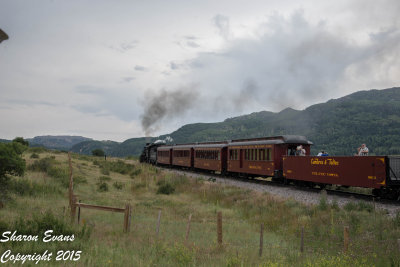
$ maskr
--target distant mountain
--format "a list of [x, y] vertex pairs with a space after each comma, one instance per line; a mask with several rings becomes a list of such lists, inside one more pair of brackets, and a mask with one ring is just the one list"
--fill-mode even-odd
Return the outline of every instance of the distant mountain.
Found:
[[0, 143], [9, 143], [13, 140], [0, 139]]
[[84, 141], [88, 141], [92, 140], [92, 139], [80, 136], [53, 136], [47, 135], [49, 136], [37, 136], [33, 138], [31, 138], [25, 139], [30, 142], [28, 143], [32, 146], [43, 146], [50, 149], [65, 150], [70, 150], [70, 148], [74, 146], [74, 145]]
[[[371, 154], [381, 155], [390, 154], [400, 154], [400, 87], [382, 90], [360, 91], [338, 99], [334, 99], [324, 103], [313, 105], [301, 111], [288, 108], [277, 113], [264, 111], [227, 119], [223, 122], [211, 123], [201, 123], [187, 124], [170, 134], [150, 139], [152, 141], [159, 139], [164, 139], [168, 136], [172, 137], [175, 143], [181, 143], [226, 140], [251, 137], [273, 136], [287, 134], [304, 135], [313, 142], [312, 153], [316, 154], [321, 149], [327, 150], [331, 155], [353, 155], [361, 143], [366, 143], [370, 150]], [[146, 142], [146, 138], [131, 138], [122, 143], [111, 142], [88, 141], [74, 145], [72, 151], [90, 154], [94, 148], [102, 148], [109, 155], [118, 156], [139, 155]]]
[[[135, 138], [129, 139], [121, 143], [116, 142], [112, 141], [87, 141], [79, 143], [72, 147], [71, 150], [73, 152], [90, 155], [94, 149], [102, 149], [106, 154], [106, 155], [118, 157], [123, 157], [135, 155], [139, 155], [143, 149], [146, 142], [146, 138]], [[150, 138], [149, 141], [154, 141], [154, 138]]]

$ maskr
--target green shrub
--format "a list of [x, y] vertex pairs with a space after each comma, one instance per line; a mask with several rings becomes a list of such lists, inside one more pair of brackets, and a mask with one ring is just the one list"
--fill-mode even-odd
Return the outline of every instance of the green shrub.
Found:
[[327, 210], [328, 206], [327, 196], [327, 192], [324, 190], [322, 190], [321, 193], [319, 202], [318, 207], [321, 210]]
[[103, 157], [105, 156], [105, 152], [101, 149], [96, 149], [92, 151], [92, 155], [94, 156]]
[[122, 174], [127, 174], [131, 172], [135, 169], [134, 165], [130, 164], [128, 164], [120, 160], [116, 161], [118, 162], [110, 162], [109, 165], [111, 171], [116, 172]]
[[37, 158], [35, 159], [39, 158], [39, 155], [36, 153], [32, 153], [30, 157], [31, 158]]
[[[131, 173], [135, 171], [135, 165], [126, 163], [121, 160], [115, 161], [117, 162], [105, 161], [100, 161], [96, 160], [92, 162], [94, 163], [92, 164], [99, 166], [101, 169], [101, 173], [105, 175], [109, 175], [110, 171], [118, 173], [125, 175]], [[140, 171], [136, 174], [138, 174], [142, 171]]]
[[68, 168], [60, 167], [50, 167], [47, 172], [48, 175], [54, 178], [61, 183], [64, 187], [68, 187], [69, 185], [69, 170]]
[[113, 185], [116, 189], [121, 190], [123, 190], [121, 189], [125, 186], [124, 185], [122, 182], [117, 182], [117, 181], [113, 183]]
[[100, 179], [99, 180], [100, 182], [111, 181], [111, 177], [107, 176], [102, 176], [98, 178]]
[[6, 231], [9, 231], [10, 227], [9, 227], [8, 223], [4, 222], [5, 221], [0, 220], [0, 233], [2, 233]]
[[106, 192], [109, 191], [108, 184], [104, 182], [100, 182], [102, 183], [98, 183], [98, 191], [102, 192]]
[[43, 185], [32, 182], [26, 179], [12, 179], [9, 184], [9, 188], [10, 192], [13, 192], [19, 195], [23, 196], [27, 195], [32, 196], [39, 195], [45, 193], [51, 193], [49, 194], [57, 193], [61, 193], [61, 191], [56, 187], [47, 185]]
[[52, 166], [55, 164], [55, 158], [53, 157], [46, 157], [39, 160], [35, 160], [28, 168], [28, 170], [35, 171], [47, 172], [50, 168]]
[[138, 183], [133, 183], [131, 186], [131, 191], [134, 192], [139, 189], [142, 188], [146, 187], [146, 183], [145, 182], [142, 182]]
[[106, 175], [110, 175], [110, 172], [108, 168], [104, 167], [102, 168], [100, 169], [102, 170], [100, 170], [102, 174]]
[[84, 177], [79, 175], [77, 176], [73, 176], [74, 185], [77, 184], [87, 184], [87, 179]]
[[175, 191], [175, 187], [171, 184], [167, 182], [168, 183], [165, 183], [160, 186], [159, 187], [157, 191], [157, 194], [164, 194], [168, 195], [174, 193]]
[[396, 215], [393, 219], [393, 223], [396, 228], [400, 228], [400, 211], [398, 211], [397, 210]]
[[359, 202], [349, 202], [344, 205], [344, 209], [347, 211], [363, 211], [372, 212], [373, 210], [374, 209], [372, 204], [361, 201]]
[[132, 179], [136, 176], [140, 174], [141, 174], [142, 170], [141, 169], [137, 169], [133, 171], [130, 173], [130, 176]]
[[27, 151], [29, 152], [36, 153], [42, 153], [48, 151], [46, 148], [42, 147], [29, 147]]

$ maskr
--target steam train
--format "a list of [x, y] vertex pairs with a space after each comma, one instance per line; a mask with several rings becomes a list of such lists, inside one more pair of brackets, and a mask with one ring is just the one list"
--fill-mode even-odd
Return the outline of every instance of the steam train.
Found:
[[[303, 136], [289, 135], [280, 136], [233, 140], [218, 142], [211, 142], [167, 145], [162, 140], [146, 144], [140, 157], [141, 162], [164, 166], [211, 172], [223, 175], [251, 178], [258, 177], [272, 177], [272, 180], [280, 183], [301, 185], [324, 188], [328, 185], [336, 185], [346, 187], [356, 187], [371, 188], [373, 195], [398, 201], [400, 197], [400, 156], [310, 156], [310, 148], [313, 143]], [[302, 146], [307, 156], [295, 156], [295, 152], [298, 146]]]

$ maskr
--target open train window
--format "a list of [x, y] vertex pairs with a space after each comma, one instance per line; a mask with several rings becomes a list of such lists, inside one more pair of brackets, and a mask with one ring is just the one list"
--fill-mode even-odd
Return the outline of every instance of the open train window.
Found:
[[288, 146], [288, 148], [287, 155], [292, 156], [294, 156], [296, 152], [296, 145], [290, 145], [292, 146]]

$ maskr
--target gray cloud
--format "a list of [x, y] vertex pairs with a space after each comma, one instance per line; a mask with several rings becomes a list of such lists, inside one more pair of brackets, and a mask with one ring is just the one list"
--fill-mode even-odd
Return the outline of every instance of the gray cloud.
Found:
[[229, 18], [223, 15], [219, 14], [213, 18], [213, 21], [215, 25], [218, 29], [221, 36], [226, 39], [230, 39], [229, 38], [231, 34], [230, 29], [230, 25]]
[[170, 69], [172, 70], [176, 70], [180, 68], [180, 64], [177, 63], [173, 61], [171, 61], [169, 65], [170, 65]]
[[76, 92], [80, 94], [79, 102], [69, 105], [73, 109], [83, 113], [93, 114], [97, 116], [114, 116], [126, 122], [130, 122], [137, 117], [133, 114], [138, 114], [139, 110], [136, 104], [137, 99], [135, 91], [130, 89], [108, 88], [87, 85], [77, 86]]
[[128, 83], [136, 79], [134, 78], [136, 77], [123, 77], [122, 80], [122, 82]]
[[135, 40], [134, 41], [122, 43], [116, 46], [110, 45], [112, 46], [107, 46], [111, 49], [117, 51], [121, 53], [124, 53], [135, 48], [139, 42], [140, 41]]
[[[224, 51], [216, 53], [202, 53], [196, 58], [187, 62], [193, 69], [192, 75], [188, 75], [190, 79], [201, 83], [202, 91], [208, 91], [210, 96], [218, 100], [222, 98], [235, 110], [241, 108], [240, 103], [257, 103], [265, 109], [272, 109], [278, 111], [286, 107], [302, 108], [309, 104], [337, 96], [350, 79], [349, 73], [360, 73], [363, 78], [369, 80], [373, 78], [384, 82], [385, 76], [377, 77], [376, 69], [377, 65], [388, 71], [394, 66], [388, 62], [399, 62], [400, 52], [400, 32], [397, 28], [371, 33], [371, 39], [367, 44], [357, 43], [329, 31], [324, 23], [312, 24], [306, 20], [302, 11], [296, 11], [288, 18], [275, 14], [269, 17], [261, 27], [263, 34], [257, 39], [236, 39], [231, 41]], [[219, 15], [214, 20], [222, 32], [228, 32], [229, 26], [228, 19]], [[367, 88], [351, 88], [354, 90]]]
[[196, 48], [200, 47], [200, 45], [193, 41], [190, 41], [186, 42], [187, 46], [194, 48]]
[[137, 71], [148, 71], [146, 70], [148, 69], [143, 66], [137, 65], [133, 68]]

